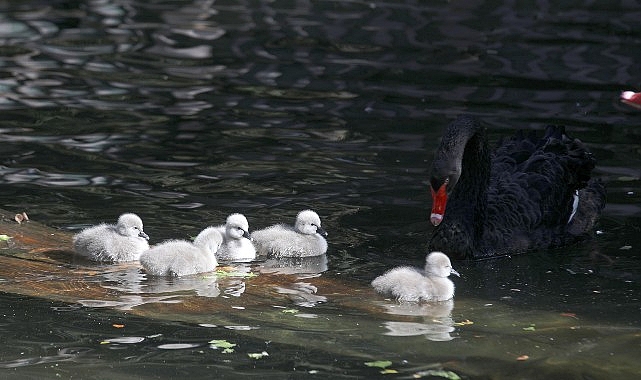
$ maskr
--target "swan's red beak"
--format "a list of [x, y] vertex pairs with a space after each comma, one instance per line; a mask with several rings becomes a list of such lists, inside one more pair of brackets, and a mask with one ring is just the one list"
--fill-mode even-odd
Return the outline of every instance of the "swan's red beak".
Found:
[[431, 223], [435, 226], [438, 226], [442, 221], [444, 214], [446, 206], [447, 200], [447, 190], [446, 192], [447, 181], [441, 185], [437, 192], [430, 186], [433, 204], [430, 219]]

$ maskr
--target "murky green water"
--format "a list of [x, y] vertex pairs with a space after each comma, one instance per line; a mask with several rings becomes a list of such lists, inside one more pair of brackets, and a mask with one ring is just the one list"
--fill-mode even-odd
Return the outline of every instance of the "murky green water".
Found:
[[[1, 298], [0, 371], [15, 378], [194, 378], [225, 377], [296, 378], [423, 377], [584, 379], [634, 378], [641, 376], [638, 354], [641, 344], [641, 260], [639, 254], [641, 139], [639, 112], [617, 102], [620, 90], [640, 90], [641, 44], [638, 33], [641, 5], [631, 2], [512, 3], [507, 2], [205, 1], [34, 1], [0, 2], [0, 195], [3, 209], [27, 212], [32, 220], [71, 232], [133, 210], [142, 216], [152, 242], [192, 236], [209, 224], [220, 224], [230, 212], [243, 212], [255, 228], [292, 219], [303, 207], [316, 209], [330, 235], [327, 262], [307, 264], [316, 275], [354, 288], [354, 294], [336, 294], [322, 288], [312, 288], [304, 277], [281, 288], [270, 289], [265, 300], [251, 299], [244, 290], [252, 285], [253, 278], [219, 279], [213, 282], [148, 280], [134, 268], [111, 271], [93, 278], [106, 289], [124, 295], [116, 303], [83, 299], [71, 304], [4, 293]], [[454, 303], [436, 306], [402, 306], [367, 292], [369, 280], [396, 264], [421, 264], [430, 234], [427, 169], [444, 125], [460, 112], [472, 113], [488, 123], [493, 141], [518, 129], [538, 129], [550, 123], [565, 124], [572, 135], [585, 141], [599, 161], [596, 173], [608, 186], [608, 202], [594, 242], [566, 249], [475, 263], [454, 263], [461, 274]], [[193, 293], [223, 301], [227, 308], [206, 318], [183, 314], [143, 319], [134, 311], [167, 305]], [[396, 373], [385, 374], [363, 363], [388, 359]], [[215, 338], [237, 344], [229, 354], [207, 343]], [[262, 263], [246, 268], [260, 274]]]

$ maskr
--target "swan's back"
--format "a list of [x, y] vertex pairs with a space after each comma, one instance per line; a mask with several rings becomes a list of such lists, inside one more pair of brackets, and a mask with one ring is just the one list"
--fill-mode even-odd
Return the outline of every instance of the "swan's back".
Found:
[[[510, 139], [501, 143], [492, 156], [490, 180], [487, 195], [487, 218], [483, 238], [485, 242], [507, 253], [527, 249], [562, 245], [574, 239], [568, 228], [575, 221], [583, 227], [574, 230], [574, 235], [587, 233], [592, 229], [604, 202], [604, 187], [596, 181], [590, 181], [590, 174], [595, 165], [595, 160], [584, 145], [577, 139], [572, 140], [566, 135], [563, 127], [552, 126], [547, 128], [545, 135], [538, 139], [531, 134], [526, 137], [521, 133]], [[587, 187], [587, 191], [579, 192], [579, 203], [592, 204], [595, 215], [575, 214], [570, 221], [578, 191]], [[592, 220], [592, 223], [585, 223], [586, 219]]]

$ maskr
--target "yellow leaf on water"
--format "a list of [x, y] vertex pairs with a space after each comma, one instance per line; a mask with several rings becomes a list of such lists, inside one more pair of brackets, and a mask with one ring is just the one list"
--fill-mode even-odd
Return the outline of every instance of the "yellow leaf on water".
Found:
[[456, 326], [461, 326], [470, 325], [474, 324], [474, 322], [469, 320], [470, 319], [466, 319], [466, 320], [459, 322], [454, 323], [453, 325]]
[[365, 362], [364, 364], [369, 367], [375, 367], [384, 369], [392, 365], [392, 362], [388, 360], [378, 360], [380, 361]]

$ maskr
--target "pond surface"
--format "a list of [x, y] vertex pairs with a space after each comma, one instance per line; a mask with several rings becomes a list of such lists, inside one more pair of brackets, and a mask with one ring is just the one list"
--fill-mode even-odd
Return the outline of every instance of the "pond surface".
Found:
[[[297, 279], [258, 300], [245, 291], [255, 278], [149, 280], [135, 267], [112, 268], [69, 263], [69, 271], [98, 270], [92, 278], [106, 293], [118, 292], [120, 300], [82, 299], [63, 303], [45, 292], [38, 297], [1, 293], [0, 370], [7, 378], [181, 378], [188, 377], [330, 378], [489, 378], [604, 379], [641, 377], [641, 254], [641, 128], [641, 113], [618, 102], [621, 90], [641, 90], [640, 4], [635, 2], [389, 1], [258, 0], [134, 1], [125, 0], [49, 1], [0, 1], [0, 148], [0, 208], [27, 213], [32, 220], [71, 233], [96, 223], [114, 221], [121, 212], [137, 212], [153, 242], [196, 235], [205, 226], [222, 223], [229, 213], [244, 212], [252, 229], [290, 220], [305, 207], [317, 210], [330, 237], [326, 262], [294, 263]], [[428, 167], [444, 127], [461, 112], [475, 115], [487, 124], [493, 142], [520, 129], [538, 130], [549, 124], [564, 124], [571, 135], [587, 143], [599, 162], [594, 174], [608, 185], [608, 202], [593, 242], [562, 249], [473, 263], [453, 263], [461, 274], [454, 302], [437, 305], [401, 305], [367, 291], [371, 279], [399, 264], [421, 265], [432, 228], [429, 222]], [[185, 313], [159, 312], [156, 319], [144, 308], [170, 308], [185, 294], [213, 299], [227, 308], [204, 318]], [[352, 286], [354, 294], [336, 294], [313, 285], [315, 279]], [[263, 276], [269, 263], [258, 263], [234, 269]]]

